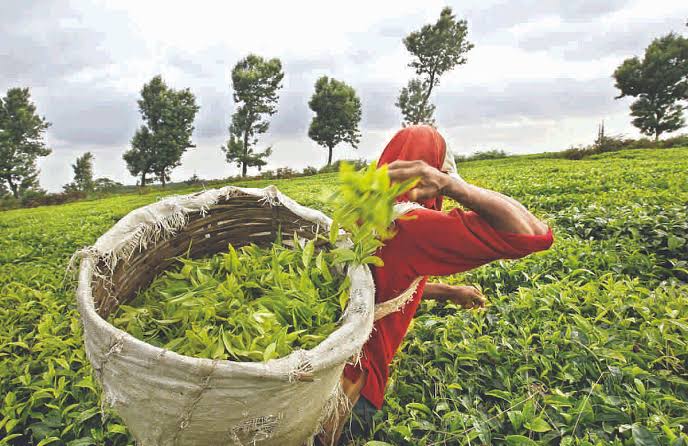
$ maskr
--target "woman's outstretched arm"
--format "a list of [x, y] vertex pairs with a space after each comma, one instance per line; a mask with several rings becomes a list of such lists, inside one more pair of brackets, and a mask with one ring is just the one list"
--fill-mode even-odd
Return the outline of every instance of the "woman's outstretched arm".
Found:
[[502, 194], [473, 185], [460, 178], [450, 176], [421, 161], [396, 161], [388, 165], [388, 170], [390, 177], [393, 181], [403, 181], [410, 178], [420, 178], [419, 184], [409, 193], [409, 198], [413, 200], [421, 200], [434, 197], [438, 195], [444, 195], [451, 198], [480, 215], [488, 224], [498, 231], [520, 234], [535, 235], [544, 235], [549, 230], [548, 226], [532, 214], [519, 202]]

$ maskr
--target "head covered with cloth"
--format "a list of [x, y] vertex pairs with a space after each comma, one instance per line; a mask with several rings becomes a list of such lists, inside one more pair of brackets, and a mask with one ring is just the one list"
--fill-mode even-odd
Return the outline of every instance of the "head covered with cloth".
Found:
[[[396, 133], [384, 149], [377, 163], [378, 167], [397, 161], [422, 161], [430, 166], [455, 178], [459, 178], [453, 155], [447, 148], [445, 139], [434, 127], [427, 125], [412, 125], [404, 128]], [[399, 196], [397, 201], [416, 201], [427, 209], [442, 210], [442, 195], [433, 198], [421, 200], [413, 200], [409, 193]]]

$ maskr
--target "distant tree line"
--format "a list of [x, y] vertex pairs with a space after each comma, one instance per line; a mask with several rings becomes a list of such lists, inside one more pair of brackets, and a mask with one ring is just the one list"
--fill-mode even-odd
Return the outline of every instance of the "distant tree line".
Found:
[[[674, 32], [653, 41], [645, 50], [644, 56], [627, 59], [612, 73], [620, 96], [636, 98], [631, 105], [632, 122], [643, 134], [653, 137], [653, 146], [661, 146], [660, 135], [677, 131], [685, 125], [684, 111], [688, 100], [688, 39]], [[188, 88], [179, 90], [170, 88], [159, 74], [142, 87], [138, 106], [143, 122], [131, 139], [129, 149], [123, 155], [127, 168], [142, 187], [156, 180], [164, 187], [170, 180], [172, 171], [181, 164], [184, 153], [195, 146], [192, 140], [194, 121], [199, 110], [195, 96]], [[255, 54], [250, 54], [236, 63], [231, 72], [231, 85], [235, 107], [228, 128], [229, 137], [221, 148], [227, 162], [238, 167], [243, 178], [253, 166], [261, 172], [273, 150], [272, 146], [259, 148], [260, 137], [269, 130], [270, 119], [276, 112], [284, 74], [281, 61], [277, 58], [267, 59]], [[436, 21], [408, 34], [402, 41], [412, 58], [408, 65], [416, 74], [400, 91], [395, 104], [401, 111], [402, 125], [435, 124], [435, 108], [431, 98], [443, 75], [468, 61], [466, 54], [474, 47], [467, 39], [468, 27], [466, 20], [456, 18], [451, 8], [445, 7]], [[11, 88], [0, 100], [0, 196], [10, 196], [19, 199], [27, 195], [45, 193], [39, 188], [37, 159], [53, 152], [45, 143], [45, 133], [51, 124], [37, 113], [28, 88]], [[308, 136], [327, 151], [327, 166], [333, 166], [333, 150], [342, 143], [357, 149], [361, 138], [362, 104], [354, 88], [341, 80], [322, 75], [316, 82], [308, 105], [314, 114], [308, 129]], [[94, 178], [93, 154], [88, 152], [78, 157], [72, 167], [74, 174], [73, 181], [65, 185], [63, 194], [83, 194], [112, 190], [122, 185], [107, 178]], [[651, 141], [605, 137], [590, 147], [568, 149], [569, 156], [580, 156]], [[506, 157], [505, 151], [493, 150], [457, 158], [458, 161]], [[269, 175], [292, 175], [295, 171], [285, 168]], [[307, 167], [302, 174], [330, 170]], [[193, 184], [201, 180], [194, 174]]]
[[610, 136], [605, 133], [604, 123], [601, 123], [598, 128], [598, 134], [596, 139], [593, 144], [589, 145], [572, 147], [563, 151], [548, 154], [553, 157], [577, 160], [604, 153], [625, 150], [639, 149], [662, 148], [688, 147], [688, 134], [678, 135], [660, 140], [643, 137], [636, 139], [626, 137], [622, 135]]

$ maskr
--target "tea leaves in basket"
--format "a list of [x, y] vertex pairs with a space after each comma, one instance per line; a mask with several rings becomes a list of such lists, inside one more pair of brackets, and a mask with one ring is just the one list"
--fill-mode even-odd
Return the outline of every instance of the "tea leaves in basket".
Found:
[[336, 221], [330, 234], [331, 246], [338, 241], [340, 226], [345, 230], [354, 246], [316, 250], [316, 239], [327, 242], [321, 234], [305, 242], [294, 233], [292, 247], [283, 244], [281, 231], [272, 246], [262, 247], [252, 244], [236, 249], [230, 243], [227, 252], [204, 259], [179, 258], [179, 269], [163, 273], [129, 305], [122, 305], [112, 318], [114, 325], [151, 344], [186, 355], [215, 359], [229, 359], [239, 361], [265, 361], [285, 356], [297, 349], [313, 349], [335, 330], [348, 301], [350, 283], [342, 269], [338, 272], [334, 266], [344, 264], [381, 264], [381, 260], [373, 254], [392, 234], [389, 228], [393, 219], [393, 207], [397, 196], [412, 187], [413, 181], [391, 185], [386, 167], [378, 169], [373, 164], [358, 173], [344, 163], [340, 175], [341, 184], [333, 199]]

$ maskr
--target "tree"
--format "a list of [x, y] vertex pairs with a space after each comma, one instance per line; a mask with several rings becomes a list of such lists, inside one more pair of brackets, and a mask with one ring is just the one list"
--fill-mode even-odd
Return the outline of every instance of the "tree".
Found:
[[138, 102], [140, 112], [145, 123], [136, 132], [131, 141], [132, 148], [125, 153], [123, 157], [131, 174], [135, 176], [141, 175], [140, 185], [145, 186], [148, 174], [154, 174], [164, 187], [169, 179], [172, 170], [181, 164], [181, 157], [187, 149], [195, 147], [190, 139], [194, 129], [193, 122], [199, 109], [195, 102], [195, 97], [188, 88], [183, 90], [175, 90], [167, 86], [159, 74], [141, 89], [141, 98]]
[[94, 182], [94, 190], [97, 192], [107, 192], [114, 191], [118, 189], [123, 187], [123, 184], [115, 181], [111, 179], [104, 177], [100, 177], [102, 178], [97, 178]]
[[637, 98], [631, 105], [632, 123], [644, 134], [654, 137], [656, 142], [662, 133], [675, 131], [686, 125], [683, 113], [685, 107], [681, 102], [688, 100], [688, 39], [673, 33], [656, 39], [646, 48], [643, 60], [636, 57], [627, 59], [614, 71], [615, 86], [621, 91], [617, 99], [629, 96]]
[[242, 176], [246, 176], [247, 168], [254, 166], [260, 168], [266, 164], [265, 159], [272, 153], [271, 146], [262, 152], [255, 152], [253, 148], [257, 144], [259, 135], [267, 132], [269, 125], [268, 118], [276, 113], [276, 106], [278, 99], [278, 90], [282, 87], [281, 82], [284, 76], [280, 60], [276, 58], [266, 60], [259, 56], [251, 54], [236, 64], [232, 71], [233, 99], [238, 105], [229, 128], [230, 138], [222, 149], [226, 154], [227, 163], [235, 162], [237, 166], [242, 168]]
[[150, 130], [145, 126], [141, 126], [136, 132], [131, 141], [132, 148], [124, 153], [123, 157], [132, 176], [141, 175], [139, 185], [145, 186], [147, 181], [146, 177], [148, 173], [152, 173], [153, 163], [155, 155], [155, 145]]
[[341, 142], [346, 142], [357, 148], [361, 136], [358, 126], [361, 119], [361, 103], [354, 89], [346, 83], [323, 76], [315, 83], [315, 91], [309, 103], [309, 107], [316, 113], [311, 122], [308, 133], [309, 137], [320, 145], [327, 147], [329, 152], [327, 166], [331, 165], [333, 148]]
[[64, 186], [64, 191], [75, 191], [88, 192], [93, 191], [95, 185], [93, 175], [93, 156], [90, 152], [86, 152], [85, 154], [77, 158], [74, 164], [71, 165], [74, 172], [74, 181]]
[[428, 89], [423, 81], [418, 78], [411, 79], [407, 86], [402, 88], [398, 99], [395, 105], [401, 109], [405, 120], [404, 125], [409, 123], [414, 124], [422, 123], [432, 125], [436, 124], [433, 116], [435, 109], [435, 105], [427, 102], [425, 98]]
[[12, 193], [15, 198], [19, 198], [24, 191], [38, 187], [38, 179], [39, 171], [36, 165], [37, 157], [49, 155], [53, 150], [46, 147], [44, 140], [44, 132], [51, 124], [37, 114], [35, 105], [30, 99], [30, 93], [28, 88], [13, 88], [8, 90], [7, 94], [4, 98], [0, 98], [0, 179]]
[[465, 55], [474, 45], [467, 41], [467, 22], [463, 20], [457, 20], [450, 7], [445, 7], [441, 12], [439, 20], [434, 24], [424, 25], [420, 30], [410, 33], [403, 41], [404, 45], [414, 58], [409, 64], [420, 78], [411, 80], [408, 85], [401, 90], [399, 98], [396, 104], [401, 110], [404, 117], [404, 125], [426, 123], [430, 124], [434, 123], [432, 116], [435, 108], [429, 101], [433, 88], [439, 84], [440, 77], [446, 72], [451, 70], [458, 65], [465, 64], [467, 60]]

